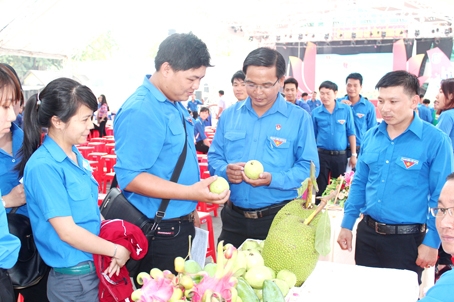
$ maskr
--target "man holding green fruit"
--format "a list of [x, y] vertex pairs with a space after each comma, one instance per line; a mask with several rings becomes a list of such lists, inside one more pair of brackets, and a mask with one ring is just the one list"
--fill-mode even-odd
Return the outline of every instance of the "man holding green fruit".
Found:
[[319, 162], [310, 115], [304, 110], [285, 101], [279, 92], [285, 80], [286, 64], [282, 54], [269, 48], [262, 47], [250, 52], [243, 64], [246, 89], [249, 96], [246, 100], [235, 104], [224, 111], [218, 125], [208, 156], [210, 174], [225, 177], [230, 184], [231, 192], [230, 199], [221, 211], [222, 229], [219, 239], [238, 247], [248, 238], [265, 239], [274, 216], [288, 202], [297, 197], [297, 190], [310, 173], [310, 162], [314, 162], [318, 170]]

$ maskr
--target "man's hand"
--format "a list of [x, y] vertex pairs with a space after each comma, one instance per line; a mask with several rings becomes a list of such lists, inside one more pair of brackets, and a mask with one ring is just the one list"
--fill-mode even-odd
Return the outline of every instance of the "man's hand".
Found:
[[339, 245], [342, 250], [348, 250], [350, 253], [352, 250], [352, 236], [353, 238], [352, 231], [350, 230], [345, 228], [341, 228], [337, 241]]
[[3, 201], [5, 202], [7, 208], [18, 207], [24, 205], [26, 202], [25, 194], [23, 184], [19, 184], [11, 190], [9, 194], [2, 196]]
[[230, 183], [237, 184], [241, 183], [243, 180], [243, 172], [245, 164], [244, 162], [239, 162], [241, 163], [228, 164], [227, 167], [226, 172], [228, 180]]
[[217, 176], [212, 176], [208, 178], [203, 179], [191, 186], [194, 196], [188, 196], [188, 200], [196, 200], [200, 202], [212, 203], [219, 204], [224, 204], [229, 199], [230, 195], [230, 190], [226, 190], [220, 194], [212, 193], [209, 189], [209, 185], [217, 179]]
[[247, 177], [243, 170], [242, 174], [243, 180], [254, 187], [263, 186], [267, 186], [271, 183], [272, 179], [272, 177], [271, 173], [267, 172], [264, 172], [259, 175], [259, 178], [254, 180]]
[[426, 245], [422, 244], [418, 246], [418, 256], [416, 262], [417, 265], [424, 269], [430, 267], [435, 266], [436, 262], [438, 258], [438, 249], [432, 248]]

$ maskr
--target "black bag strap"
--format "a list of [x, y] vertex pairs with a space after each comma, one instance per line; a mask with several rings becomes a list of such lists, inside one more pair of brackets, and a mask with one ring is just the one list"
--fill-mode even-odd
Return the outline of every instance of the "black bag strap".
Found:
[[11, 208], [11, 211], [9, 213], [13, 214], [17, 212], [18, 208], [19, 207], [15, 207]]
[[[182, 116], [182, 120], [185, 132], [185, 141], [184, 146], [182, 152], [179, 157], [171, 177], [170, 181], [177, 182], [181, 173], [186, 158], [187, 150], [187, 131], [184, 116]], [[159, 224], [163, 218], [166, 210], [171, 199], [162, 199], [158, 210], [155, 215], [153, 224], [150, 229], [152, 235], [155, 232]], [[112, 181], [111, 187], [116, 187], [118, 184], [117, 180], [116, 173]]]

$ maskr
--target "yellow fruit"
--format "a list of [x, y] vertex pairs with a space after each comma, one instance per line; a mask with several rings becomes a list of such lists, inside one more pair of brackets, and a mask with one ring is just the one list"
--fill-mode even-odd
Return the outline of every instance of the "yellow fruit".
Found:
[[179, 273], [183, 273], [185, 270], [185, 259], [181, 257], [176, 257], [174, 261], [175, 271]]

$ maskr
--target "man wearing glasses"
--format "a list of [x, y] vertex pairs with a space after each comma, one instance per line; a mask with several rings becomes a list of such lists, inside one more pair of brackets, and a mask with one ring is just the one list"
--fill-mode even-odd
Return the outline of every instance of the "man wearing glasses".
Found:
[[[441, 240], [442, 244], [444, 250], [451, 255], [454, 255], [454, 172], [447, 177], [447, 180], [441, 192], [437, 207], [431, 209], [431, 214], [435, 217], [437, 230]], [[451, 269], [442, 275], [440, 279], [436, 283], [434, 287], [430, 288], [425, 297], [421, 301], [427, 302], [434, 301], [452, 301], [454, 294], [454, 270]]]
[[[243, 64], [247, 92], [249, 96], [245, 101], [238, 102], [224, 111], [208, 154], [208, 158], [210, 174], [222, 176], [229, 181], [231, 192], [230, 200], [221, 212], [222, 230], [219, 239], [238, 247], [246, 238], [265, 239], [274, 216], [286, 203], [297, 197], [297, 190], [303, 180], [309, 177], [311, 161], [315, 163], [318, 172], [319, 163], [311, 119], [307, 113], [286, 101], [279, 92], [284, 83], [286, 67], [285, 61], [281, 54], [269, 48], [259, 48], [248, 54]], [[249, 179], [242, 170], [248, 160], [257, 160], [263, 164], [264, 170], [257, 179]]]
[[419, 101], [419, 82], [417, 77], [405, 71], [393, 71], [382, 77], [376, 85], [379, 93], [378, 100], [378, 107], [383, 118], [383, 122], [366, 133], [362, 142], [354, 178], [348, 198], [345, 204], [344, 215], [339, 236], [337, 240], [342, 250], [352, 250], [352, 229], [361, 212], [364, 217], [357, 226], [355, 260], [357, 265], [387, 268], [406, 269], [416, 272], [420, 283], [423, 269], [435, 265], [437, 258], [440, 239], [435, 226], [435, 218], [428, 213], [429, 207], [436, 207], [442, 187], [447, 175], [454, 171], [452, 149], [449, 137], [428, 123], [422, 121], [414, 111]]

